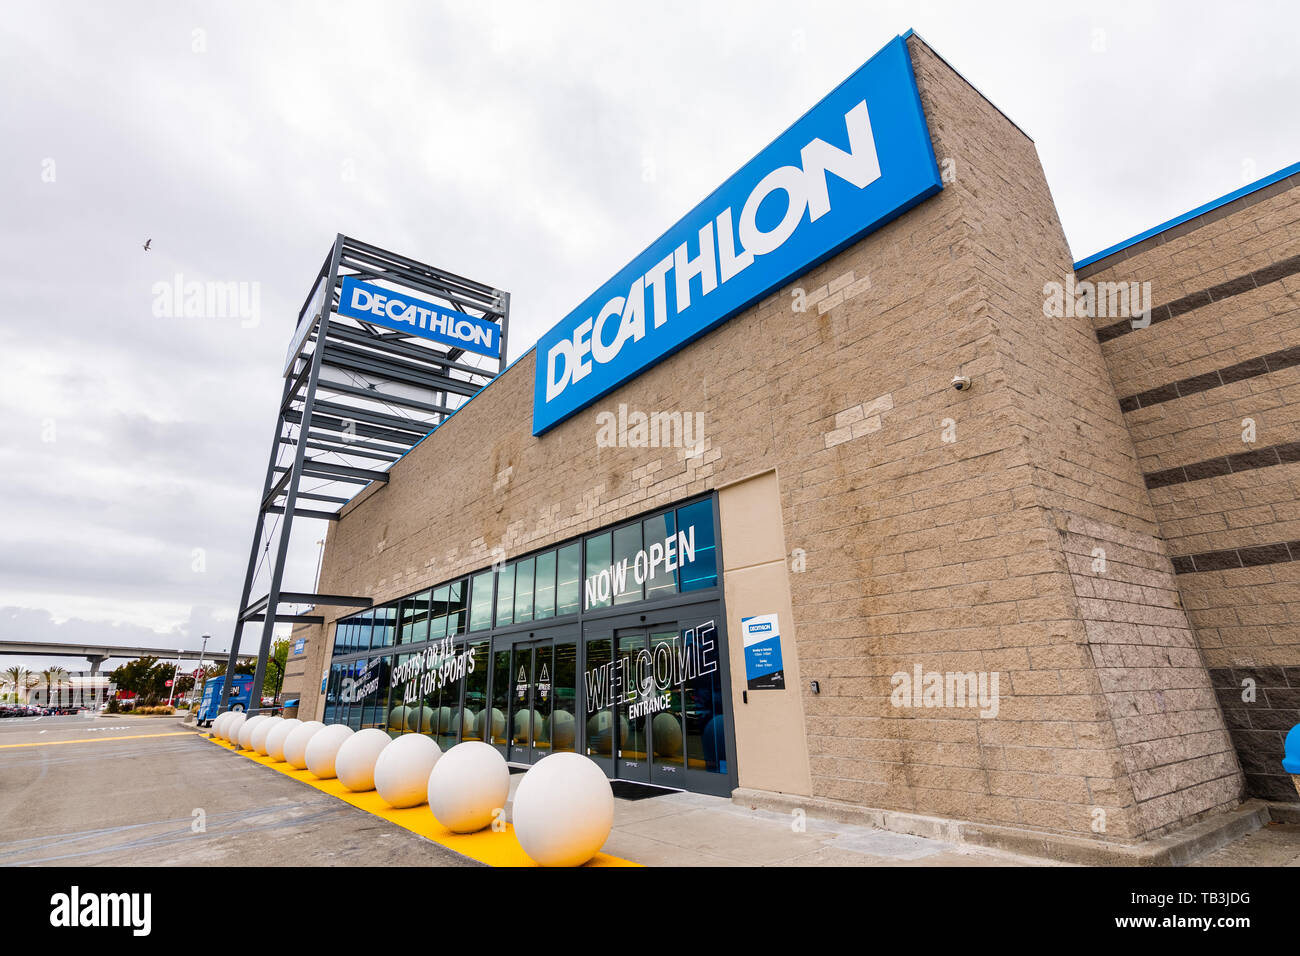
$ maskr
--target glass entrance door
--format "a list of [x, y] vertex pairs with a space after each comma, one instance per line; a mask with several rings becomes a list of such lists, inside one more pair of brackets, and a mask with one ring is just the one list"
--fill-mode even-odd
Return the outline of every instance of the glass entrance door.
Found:
[[[577, 651], [576, 641], [548, 641], [515, 644], [511, 650], [507, 687], [509, 711], [505, 715], [503, 735], [508, 742], [506, 759], [520, 763], [534, 763], [553, 752], [574, 750], [576, 741], [576, 699], [575, 694]], [[494, 694], [494, 703], [501, 699], [499, 686]], [[498, 652], [498, 661], [503, 663], [503, 652]]]
[[619, 746], [616, 767], [617, 778], [672, 787], [684, 787], [684, 741], [681, 685], [674, 678], [674, 663], [682, 658], [682, 635], [676, 622], [644, 627], [616, 629], [615, 634], [620, 690], [616, 709]]
[[602, 766], [612, 778], [667, 787], [728, 795], [735, 784], [729, 773], [725, 683], [725, 647], [717, 630], [718, 608], [707, 605], [696, 608], [670, 610], [649, 621], [624, 616], [605, 624], [595, 622], [584, 625], [585, 670], [582, 681], [586, 711], [585, 753]]
[[617, 741], [616, 777], [637, 782], [650, 782], [651, 754], [649, 736], [649, 719], [644, 713], [644, 701], [653, 694], [653, 676], [645, 669], [644, 662], [648, 654], [646, 628], [617, 629], [614, 634], [620, 691], [615, 710]]

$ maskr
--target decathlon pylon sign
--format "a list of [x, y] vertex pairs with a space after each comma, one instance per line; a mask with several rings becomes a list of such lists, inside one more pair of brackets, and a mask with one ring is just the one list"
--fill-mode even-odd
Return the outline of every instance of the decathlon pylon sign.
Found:
[[343, 277], [338, 314], [495, 358], [500, 356], [500, 330], [494, 323], [398, 292], [348, 277]]
[[940, 190], [942, 185], [904, 37], [898, 36], [548, 332], [537, 342], [533, 434], [540, 434], [705, 333], [759, 299]]

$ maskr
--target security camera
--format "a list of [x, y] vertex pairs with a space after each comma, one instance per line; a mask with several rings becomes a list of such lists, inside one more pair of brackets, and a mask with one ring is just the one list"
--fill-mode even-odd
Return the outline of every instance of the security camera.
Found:
[[969, 376], [960, 375], [953, 377], [951, 384], [954, 389], [958, 391], [963, 391], [971, 388], [971, 380]]

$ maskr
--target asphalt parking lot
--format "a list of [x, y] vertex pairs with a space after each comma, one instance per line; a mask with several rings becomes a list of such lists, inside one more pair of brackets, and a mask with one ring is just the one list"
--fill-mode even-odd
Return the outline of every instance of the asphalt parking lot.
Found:
[[128, 866], [213, 865], [308, 866], [353, 865], [416, 866], [471, 866], [476, 864], [420, 837], [215, 746], [181, 726], [181, 718], [85, 717], [10, 718], [0, 721], [0, 865]]
[[[102, 716], [0, 719], [0, 865], [124, 866], [223, 865], [254, 866], [474, 866], [478, 864], [418, 835], [201, 738], [177, 719]], [[793, 833], [786, 814], [743, 808], [725, 798], [677, 792], [653, 799], [616, 800], [615, 825], [604, 851], [650, 866], [1040, 866], [1053, 861], [819, 820], [809, 820], [806, 832]], [[1300, 824], [1271, 824], [1195, 861], [1198, 866], [1300, 866]], [[522, 777], [513, 775], [512, 792]]]

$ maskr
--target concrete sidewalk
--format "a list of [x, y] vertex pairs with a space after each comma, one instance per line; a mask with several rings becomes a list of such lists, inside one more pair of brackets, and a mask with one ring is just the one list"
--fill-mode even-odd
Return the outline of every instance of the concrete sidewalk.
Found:
[[[803, 830], [795, 830], [795, 816], [768, 810], [750, 810], [724, 798], [684, 792], [669, 792], [664, 795], [635, 800], [616, 799], [614, 828], [602, 851], [648, 866], [1046, 866], [1059, 864], [996, 850], [960, 845], [856, 825], [809, 818], [802, 821]], [[511, 775], [511, 799], [523, 776]]]
[[[837, 822], [826, 817], [800, 816], [783, 809], [752, 808], [727, 798], [664, 790], [661, 795], [632, 799], [615, 798], [615, 828], [601, 850], [606, 854], [646, 866], [1056, 866], [1076, 864], [1015, 852], [1018, 847], [999, 848], [945, 838], [946, 832], [935, 830], [927, 837], [881, 829], [859, 822]], [[1189, 858], [1193, 865], [1300, 866], [1300, 814], [1289, 814], [1280, 806], [1272, 808], [1275, 820], [1258, 829], [1241, 827], [1222, 839], [1194, 839], [1177, 863]], [[514, 794], [524, 775], [520, 772], [511, 774], [507, 818], [511, 815]], [[250, 760], [240, 775], [255, 778], [269, 771]], [[1159, 865], [1155, 860], [1105, 860], [1122, 865]]]

